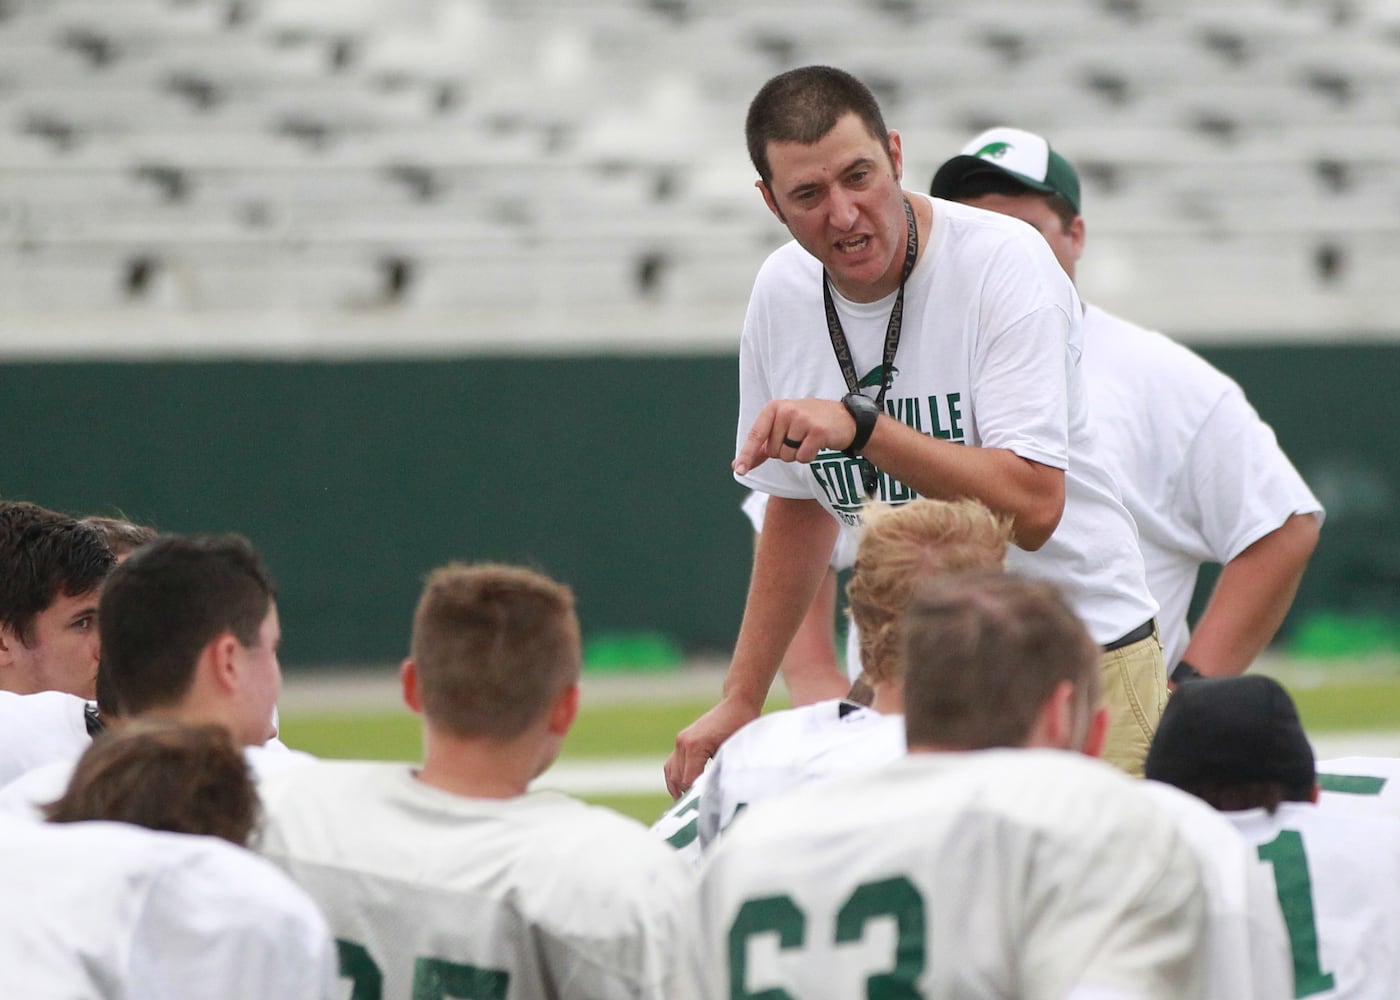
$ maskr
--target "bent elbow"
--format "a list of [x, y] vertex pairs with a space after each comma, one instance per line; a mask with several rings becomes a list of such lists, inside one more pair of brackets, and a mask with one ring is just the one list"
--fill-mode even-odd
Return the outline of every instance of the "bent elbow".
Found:
[[1050, 538], [1057, 528], [1063, 514], [1064, 505], [1062, 496], [1057, 503], [1040, 503], [1016, 519], [1014, 531], [1017, 546], [1027, 551], [1035, 551], [1041, 548]]

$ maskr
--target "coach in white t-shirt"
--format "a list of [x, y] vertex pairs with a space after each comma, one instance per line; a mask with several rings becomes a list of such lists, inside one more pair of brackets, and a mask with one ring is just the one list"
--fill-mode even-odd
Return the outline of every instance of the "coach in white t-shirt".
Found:
[[679, 796], [726, 738], [758, 714], [780, 661], [818, 587], [841, 524], [857, 524], [866, 498], [899, 504], [919, 495], [936, 498], [974, 497], [1013, 522], [1009, 567], [1061, 585], [1105, 655], [1105, 693], [1116, 706], [1106, 758], [1137, 771], [1168, 691], [1153, 619], [1155, 613], [1133, 524], [1094, 446], [1081, 382], [1082, 310], [1074, 288], [1036, 234], [1002, 217], [902, 190], [902, 139], [886, 126], [874, 97], [860, 81], [831, 67], [807, 66], [781, 74], [764, 85], [749, 107], [747, 135], [764, 202], [795, 239], [769, 256], [755, 280], [740, 344], [740, 405], [734, 473], [740, 484], [771, 494], [734, 655], [720, 703], [681, 733], [666, 768], [669, 789]]
[[[1242, 673], [1273, 637], [1288, 610], [1318, 537], [1323, 510], [1237, 384], [1197, 355], [1159, 333], [1141, 328], [1091, 305], [1085, 308], [1083, 378], [1094, 426], [1126, 506], [1137, 522], [1150, 590], [1161, 607], [1158, 617], [1168, 667], [1177, 681], [1197, 675], [1220, 676]], [[994, 128], [978, 136], [938, 170], [931, 185], [932, 194], [1020, 219], [1040, 232], [1071, 279], [1086, 242], [1078, 178], [1071, 165], [1040, 136], [1010, 128]], [[1224, 566], [1212, 599], [1192, 630], [1188, 630], [1187, 613], [1201, 564], [1214, 561]]]

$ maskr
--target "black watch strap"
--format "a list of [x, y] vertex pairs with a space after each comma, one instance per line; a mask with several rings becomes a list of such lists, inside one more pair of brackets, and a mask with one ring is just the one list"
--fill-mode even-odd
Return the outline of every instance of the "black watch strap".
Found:
[[1170, 676], [1171, 681], [1178, 686], [1188, 681], [1201, 679], [1205, 676], [1189, 662], [1182, 659], [1173, 670]]
[[859, 457], [861, 451], [869, 441], [877, 424], [881, 408], [877, 402], [858, 392], [849, 392], [841, 401], [855, 422], [855, 434], [850, 444], [844, 451], [847, 456], [854, 459]]

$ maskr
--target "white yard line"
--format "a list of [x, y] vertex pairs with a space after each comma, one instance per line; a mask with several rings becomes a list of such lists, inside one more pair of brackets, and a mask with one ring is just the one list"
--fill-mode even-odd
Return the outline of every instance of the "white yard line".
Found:
[[666, 789], [663, 771], [664, 757], [649, 758], [560, 761], [532, 784], [532, 789], [552, 789], [573, 794], [666, 794]]

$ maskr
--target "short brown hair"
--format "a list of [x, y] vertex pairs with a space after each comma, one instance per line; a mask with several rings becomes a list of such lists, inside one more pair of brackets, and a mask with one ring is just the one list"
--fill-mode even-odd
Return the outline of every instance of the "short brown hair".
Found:
[[1086, 721], [1099, 701], [1100, 650], [1056, 586], [1003, 573], [975, 573], [936, 577], [926, 582], [911, 599], [905, 619], [905, 697], [906, 729], [909, 745], [933, 745], [963, 749], [1024, 746], [1042, 707], [1060, 683], [1070, 681], [1076, 689], [1076, 703]]
[[920, 498], [898, 507], [875, 503], [866, 505], [862, 512], [864, 527], [853, 574], [847, 586], [847, 601], [860, 638], [861, 661], [866, 677], [874, 684], [902, 676], [902, 616], [917, 584], [935, 574], [995, 569], [1003, 565], [1011, 535], [1011, 520], [997, 515], [976, 499], [943, 501]]
[[790, 70], [770, 79], [751, 101], [746, 120], [746, 139], [750, 157], [765, 186], [772, 181], [772, 173], [767, 146], [772, 142], [794, 142], [806, 145], [815, 144], [834, 128], [841, 117], [850, 112], [857, 114], [868, 132], [889, 153], [889, 132], [875, 96], [865, 84], [847, 72], [828, 66], [813, 65]]
[[80, 522], [96, 529], [102, 536], [113, 556], [119, 559], [130, 554], [140, 547], [158, 538], [158, 533], [154, 528], [136, 523], [117, 517], [95, 515], [82, 518]]
[[58, 823], [97, 820], [125, 822], [155, 830], [214, 836], [246, 847], [260, 819], [260, 805], [247, 762], [225, 727], [213, 725], [189, 726], [165, 721], [135, 720], [99, 735], [79, 760], [64, 795], [44, 808], [49, 821]]
[[459, 736], [511, 739], [535, 722], [565, 688], [579, 679], [582, 666], [580, 635], [571, 589], [531, 570], [506, 565], [453, 563], [430, 573], [415, 613], [410, 655], [417, 668], [424, 715], [429, 722]]
[[270, 613], [277, 591], [257, 551], [246, 539], [236, 535], [166, 535], [140, 548], [110, 574], [99, 603], [102, 691], [122, 714], [134, 716], [155, 708], [179, 704], [191, 688], [200, 654], [206, 645], [224, 633], [231, 633], [245, 649], [259, 645], [261, 625]]
[[1292, 788], [1280, 781], [1203, 781], [1178, 784], [1181, 789], [1201, 799], [1219, 811], [1237, 811], [1260, 808], [1272, 815], [1283, 802], [1308, 802], [1312, 800], [1311, 789]]
[[952, 201], [969, 202], [988, 195], [1002, 195], [1010, 197], [1025, 197], [1041, 201], [1055, 213], [1061, 225], [1061, 231], [1067, 233], [1074, 221], [1080, 214], [1072, 204], [1063, 196], [1054, 192], [1040, 191], [1032, 188], [1001, 170], [984, 170], [968, 173], [945, 195]]

